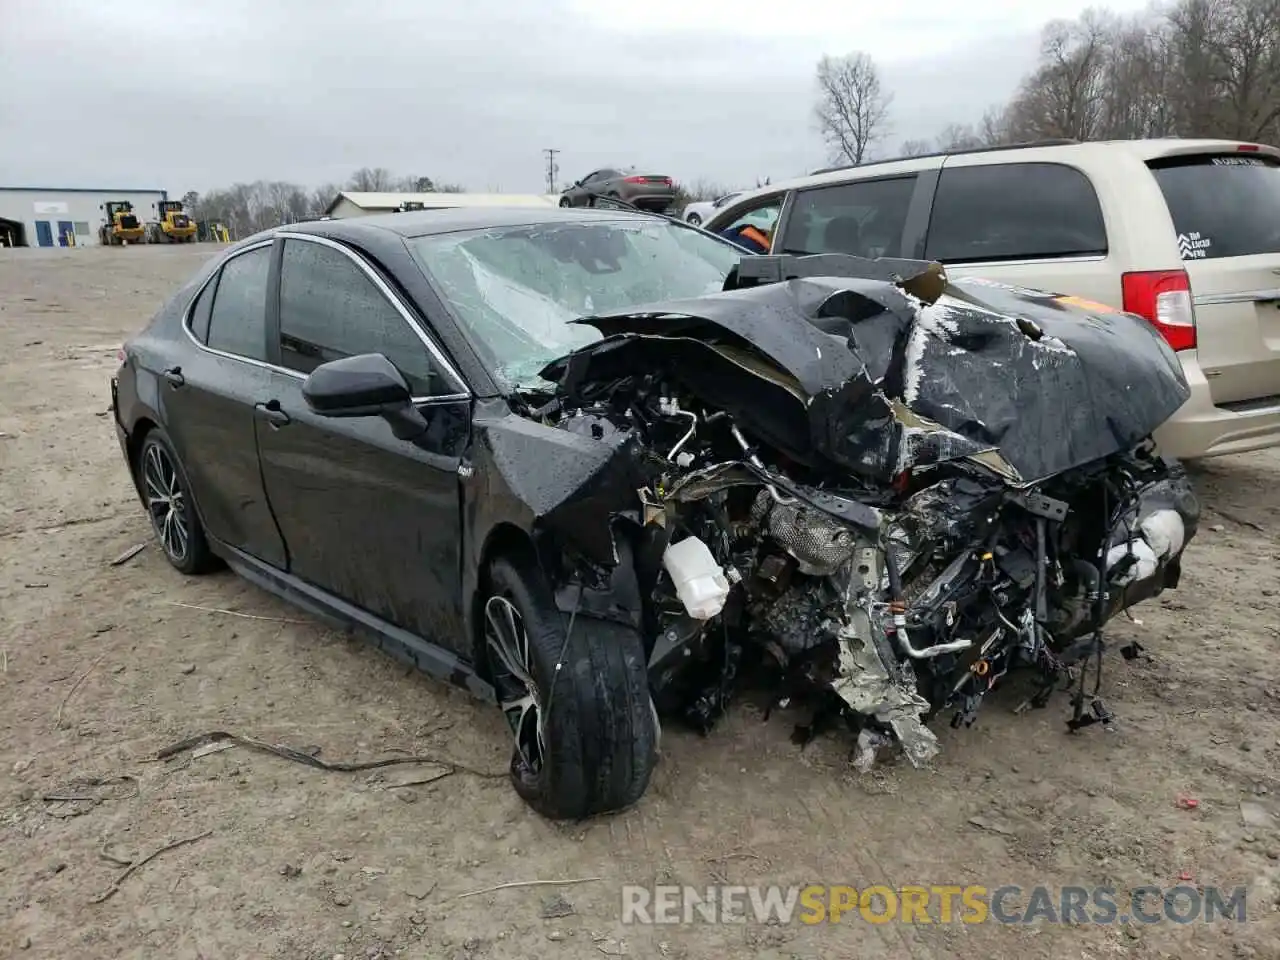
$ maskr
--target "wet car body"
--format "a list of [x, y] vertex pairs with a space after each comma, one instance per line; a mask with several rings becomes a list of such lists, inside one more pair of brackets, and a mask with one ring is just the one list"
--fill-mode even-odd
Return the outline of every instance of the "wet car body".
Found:
[[[807, 690], [857, 729], [864, 758], [894, 740], [918, 763], [936, 749], [924, 721], [945, 707], [969, 719], [984, 693], [965, 678], [1001, 675], [1023, 659], [1057, 683], [1070, 643], [1077, 659], [1101, 650], [1101, 624], [1119, 610], [1177, 584], [1181, 551], [1194, 533], [1199, 509], [1178, 467], [1155, 456], [1145, 439], [1185, 398], [1187, 387], [1173, 354], [1139, 317], [1095, 315], [1059, 297], [980, 283], [949, 285], [937, 265], [840, 257], [739, 257], [719, 289], [660, 303], [596, 311], [576, 324], [600, 333], [542, 365], [536, 387], [512, 383], [460, 317], [477, 306], [472, 293], [426, 269], [409, 249], [418, 239], [465, 231], [532, 230], [531, 237], [614, 224], [622, 236], [655, 219], [613, 212], [445, 211], [297, 225], [244, 241], [190, 281], [127, 348], [112, 390], [117, 432], [141, 498], [156, 517], [145, 462], [150, 437], [163, 432], [212, 551], [246, 577], [323, 615], [368, 631], [391, 653], [513, 710], [515, 788], [545, 814], [578, 816], [635, 801], [653, 763], [657, 707], [707, 730], [726, 707], [740, 662], [763, 655], [789, 690]], [[318, 366], [305, 377], [280, 365], [280, 276], [287, 243], [329, 246], [360, 265], [421, 335], [444, 387], [413, 402], [385, 357], [351, 356]], [[554, 761], [549, 691], [530, 681], [528, 699], [503, 690], [513, 674], [486, 651], [502, 563], [513, 556], [547, 597], [542, 607], [513, 587], [510, 608], [551, 638], [552, 692], [564, 665], [580, 696], [572, 730], [618, 727], [626, 761], [591, 760], [632, 773], [614, 792], [533, 783]], [[191, 330], [204, 288], [239, 251], [270, 249], [264, 361], [211, 350]], [[585, 264], [607, 280], [609, 261], [557, 241], [567, 272]], [[711, 599], [696, 611], [676, 581], [684, 575]], [[345, 384], [347, 409], [324, 411], [331, 383]], [[350, 407], [352, 384], [363, 384], [369, 403]], [[488, 285], [485, 311], [511, 293]], [[682, 569], [673, 556], [682, 541], [694, 558]], [[722, 242], [664, 219], [662, 228]], [[526, 714], [535, 707], [537, 766]]]

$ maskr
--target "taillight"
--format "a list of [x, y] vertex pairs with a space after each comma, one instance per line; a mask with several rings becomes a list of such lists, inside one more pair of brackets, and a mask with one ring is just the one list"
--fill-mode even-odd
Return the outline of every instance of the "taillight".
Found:
[[1258, 152], [1260, 149], [1259, 145], [1255, 144], [1240, 144], [1237, 148], [1239, 152]]
[[648, 182], [648, 178], [644, 176], [629, 176], [623, 179], [625, 183], [640, 184]]
[[1170, 271], [1150, 271], [1125, 273], [1122, 277], [1123, 307], [1126, 311], [1140, 315], [1153, 324], [1158, 331], [1175, 351], [1193, 349], [1198, 345], [1194, 309], [1188, 273], [1184, 270]]

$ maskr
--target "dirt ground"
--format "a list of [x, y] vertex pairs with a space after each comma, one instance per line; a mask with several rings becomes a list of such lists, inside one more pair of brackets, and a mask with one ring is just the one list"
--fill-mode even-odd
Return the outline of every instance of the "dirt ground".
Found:
[[[407, 765], [355, 773], [326, 772], [239, 746], [195, 758], [152, 759], [161, 748], [202, 731], [225, 730], [314, 752], [329, 762], [422, 753], [502, 774], [509, 744], [498, 712], [390, 660], [365, 643], [310, 623], [306, 616], [228, 573], [186, 580], [166, 566], [125, 475], [107, 408], [117, 347], [214, 248], [194, 247], [0, 252], [0, 957], [78, 958], [587, 958], [1019, 958], [1277, 958], [1280, 946], [1280, 452], [1217, 459], [1194, 471], [1207, 510], [1202, 532], [1189, 549], [1184, 586], [1115, 627], [1114, 638], [1142, 642], [1152, 659], [1124, 662], [1111, 644], [1103, 692], [1119, 719], [1116, 729], [1066, 733], [1067, 698], [1019, 716], [1013, 691], [993, 698], [970, 730], [938, 729], [944, 749], [930, 772], [892, 762], [865, 776], [852, 771], [847, 737], [831, 733], [802, 751], [789, 741], [794, 717], [742, 702], [708, 739], [668, 727], [651, 789], [635, 809], [579, 825], [553, 825], [524, 808], [506, 781], [459, 772], [425, 784], [445, 768]], [[1144, 926], [873, 924], [848, 916], [842, 924], [624, 926], [620, 888], [623, 883], [729, 883], [1050, 885], [1248, 885], [1248, 921]], [[569, 887], [519, 887], [462, 898], [468, 892], [513, 881], [587, 879]], [[172, 841], [204, 835], [126, 873], [125, 864]], [[573, 913], [544, 920], [548, 903], [558, 893]], [[119, 566], [110, 562], [138, 543], [147, 547]]]

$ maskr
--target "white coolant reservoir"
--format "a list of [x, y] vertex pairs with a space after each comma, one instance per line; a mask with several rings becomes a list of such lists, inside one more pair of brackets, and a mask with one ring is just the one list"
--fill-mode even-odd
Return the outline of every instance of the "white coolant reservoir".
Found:
[[723, 608], [731, 586], [722, 569], [705, 543], [694, 535], [666, 547], [663, 559], [664, 565], [676, 588], [678, 596], [689, 614], [696, 619], [707, 620], [719, 614]]

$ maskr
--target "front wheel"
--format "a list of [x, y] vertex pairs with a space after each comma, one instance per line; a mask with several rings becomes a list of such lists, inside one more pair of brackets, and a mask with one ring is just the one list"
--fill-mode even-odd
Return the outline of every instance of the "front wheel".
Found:
[[567, 197], [561, 196], [559, 203], [560, 208], [567, 208], [572, 205], [570, 199]]
[[216, 566], [216, 559], [209, 547], [184, 473], [166, 435], [157, 427], [147, 433], [139, 450], [136, 468], [139, 488], [156, 536], [169, 563], [183, 574], [196, 574], [206, 572]]
[[702, 223], [702, 219], [700, 215], [696, 213], [690, 213], [687, 218], [688, 223], [694, 226], [700, 226]]
[[552, 820], [578, 819], [623, 808], [636, 802], [646, 790], [657, 754], [657, 730], [649, 696], [643, 645], [636, 631], [615, 623], [577, 616], [568, 635], [569, 618], [557, 608], [535, 565], [497, 559], [490, 570], [490, 588], [483, 611], [484, 648], [498, 700], [515, 739], [510, 769], [514, 789], [533, 809]]

